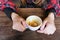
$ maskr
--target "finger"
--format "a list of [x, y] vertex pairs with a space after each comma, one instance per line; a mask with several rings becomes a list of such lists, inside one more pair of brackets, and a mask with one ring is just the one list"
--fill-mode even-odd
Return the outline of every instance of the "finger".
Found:
[[39, 30], [36, 31], [39, 33], [44, 33], [44, 29], [43, 31]]
[[[55, 26], [53, 25], [55, 24], [51, 24], [49, 22], [46, 28], [48, 31], [48, 33], [52, 35], [52, 33], [53, 35], [56, 30]], [[47, 27], [48, 27], [48, 28], [47, 29]]]
[[18, 23], [19, 24], [15, 24], [13, 27], [13, 29], [23, 32], [25, 29], [22, 24]]
[[44, 34], [50, 35], [51, 33], [51, 27], [50, 29], [51, 25], [48, 23], [44, 29]]
[[23, 19], [21, 21], [23, 26], [26, 28], [28, 28], [27, 25], [26, 21]]
[[48, 33], [43, 30], [44, 31], [39, 30], [36, 32], [40, 33], [44, 33], [45, 34], [50, 35], [50, 33]]
[[20, 23], [21, 28], [23, 28], [25, 27], [21, 24]]
[[42, 25], [40, 29], [40, 30], [44, 30], [45, 26], [47, 22], [47, 20], [46, 20], [44, 21], [43, 21]]
[[25, 21], [22, 21], [22, 25], [27, 28], [27, 25]]

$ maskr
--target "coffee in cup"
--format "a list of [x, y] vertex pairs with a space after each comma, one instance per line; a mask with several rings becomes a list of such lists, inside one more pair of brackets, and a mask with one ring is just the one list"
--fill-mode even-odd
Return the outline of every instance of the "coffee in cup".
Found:
[[29, 29], [33, 31], [37, 30], [41, 27], [42, 23], [42, 22], [41, 18], [35, 15], [30, 15], [32, 16], [27, 17], [26, 22]]

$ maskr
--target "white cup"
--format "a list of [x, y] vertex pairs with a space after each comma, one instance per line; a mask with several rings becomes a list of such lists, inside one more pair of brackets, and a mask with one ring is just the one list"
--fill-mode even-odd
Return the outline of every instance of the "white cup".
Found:
[[42, 21], [41, 18], [35, 15], [32, 15], [28, 17], [27, 18], [26, 20], [27, 26], [30, 30], [34, 31], [38, 30], [41, 26], [42, 25]]

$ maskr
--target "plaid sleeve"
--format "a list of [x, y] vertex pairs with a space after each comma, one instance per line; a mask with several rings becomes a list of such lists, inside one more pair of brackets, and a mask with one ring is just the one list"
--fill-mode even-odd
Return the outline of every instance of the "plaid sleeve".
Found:
[[16, 14], [16, 11], [9, 7], [8, 7], [3, 10], [9, 19], [10, 18], [12, 20], [11, 16], [12, 12], [15, 12]]
[[[43, 7], [47, 12], [49, 9], [49, 12], [54, 12], [55, 17], [56, 16], [60, 16], [60, 0], [49, 0], [51, 1], [47, 1], [47, 2]], [[55, 9], [55, 13], [54, 11]]]
[[55, 17], [56, 17], [56, 10], [53, 8], [49, 8], [51, 9], [48, 9], [45, 11], [46, 15], [45, 13], [46, 17], [47, 17], [47, 16], [50, 12], [54, 13]]

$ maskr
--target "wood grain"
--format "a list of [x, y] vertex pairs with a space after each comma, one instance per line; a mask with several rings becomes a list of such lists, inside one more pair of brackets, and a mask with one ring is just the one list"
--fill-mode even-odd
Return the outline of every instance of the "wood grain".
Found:
[[[53, 35], [48, 35], [42, 34], [28, 30], [26, 30], [26, 31], [22, 33], [12, 29], [12, 21], [2, 12], [0, 12], [0, 40], [60, 40], [60, 17], [56, 17], [55, 22], [57, 30], [56, 31]], [[26, 14], [27, 11], [22, 12], [24, 13], [25, 12]], [[27, 10], [25, 9], [20, 9], [23, 10]], [[39, 10], [35, 10], [38, 11], [39, 13]], [[28, 12], [29, 12], [29, 11], [28, 10]]]

